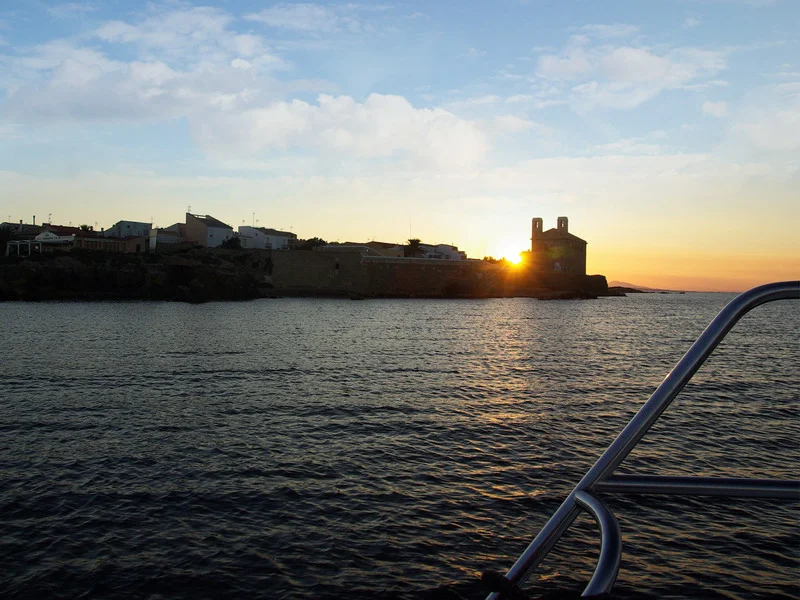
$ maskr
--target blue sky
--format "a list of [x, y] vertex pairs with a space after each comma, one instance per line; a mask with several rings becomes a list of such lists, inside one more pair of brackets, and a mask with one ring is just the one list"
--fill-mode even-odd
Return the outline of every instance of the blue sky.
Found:
[[236, 225], [253, 221], [327, 239], [403, 241], [411, 235], [432, 242], [454, 242], [474, 256], [507, 254], [526, 247], [531, 217], [544, 216], [547, 229], [561, 213], [570, 217], [571, 230], [589, 241], [589, 269], [617, 278], [716, 279], [716, 287], [741, 287], [758, 273], [797, 275], [800, 160], [800, 4], [794, 0], [664, 0], [616, 2], [501, 1], [497, 2], [269, 3], [11, 2], [0, 10], [0, 219], [41, 219], [108, 226], [122, 218], [167, 225], [180, 220], [188, 206]]

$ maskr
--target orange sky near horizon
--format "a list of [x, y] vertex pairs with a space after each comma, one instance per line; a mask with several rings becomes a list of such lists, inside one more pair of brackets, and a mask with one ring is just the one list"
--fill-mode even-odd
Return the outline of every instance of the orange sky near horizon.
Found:
[[597, 257], [587, 259], [587, 272], [605, 275], [609, 281], [620, 281], [653, 288], [689, 291], [741, 292], [756, 286], [777, 281], [800, 280], [800, 258], [795, 257], [737, 255], [723, 256], [706, 255], [702, 256], [674, 256], [649, 253], [605, 253], [600, 251]]

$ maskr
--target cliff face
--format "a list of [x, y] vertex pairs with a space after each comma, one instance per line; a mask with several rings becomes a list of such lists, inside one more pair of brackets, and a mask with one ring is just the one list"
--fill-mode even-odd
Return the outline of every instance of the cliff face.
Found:
[[352, 253], [331, 253], [308, 251], [292, 251], [195, 249], [172, 254], [118, 254], [74, 250], [68, 253], [46, 254], [23, 259], [13, 258], [0, 259], [0, 300], [135, 299], [201, 302], [216, 300], [243, 300], [276, 295], [299, 295], [377, 297], [483, 298], [492, 297], [583, 298], [606, 294], [608, 290], [605, 277], [540, 272], [535, 269], [491, 264], [481, 261], [440, 261], [421, 259], [379, 259]]
[[202, 302], [212, 300], [242, 300], [260, 297], [268, 293], [270, 287], [263, 278], [269, 262], [269, 254], [243, 254], [230, 251], [191, 251], [173, 256], [157, 254], [114, 254], [99, 252], [73, 250], [72, 252], [37, 256], [25, 259], [5, 258], [0, 263], [0, 300], [131, 299], [172, 300], [190, 302]]

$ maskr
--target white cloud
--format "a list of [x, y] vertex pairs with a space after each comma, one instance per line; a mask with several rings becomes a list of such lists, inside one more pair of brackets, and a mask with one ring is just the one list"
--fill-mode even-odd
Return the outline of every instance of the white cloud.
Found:
[[9, 63], [17, 78], [13, 84], [9, 84], [3, 110], [7, 115], [25, 123], [112, 120], [118, 121], [161, 120], [183, 116], [193, 117], [216, 107], [245, 107], [267, 100], [280, 91], [280, 84], [267, 76], [253, 72], [252, 61], [232, 57], [234, 53], [228, 52], [220, 63], [205, 63], [177, 69], [160, 60], [137, 60], [127, 63], [112, 60], [97, 50], [77, 47], [62, 39], [32, 48]]
[[595, 147], [595, 150], [601, 154], [620, 155], [656, 155], [662, 153], [662, 147], [657, 144], [643, 142], [641, 138], [626, 138], [619, 141], [601, 145]]
[[684, 22], [684, 27], [687, 28], [692, 28], [698, 26], [701, 22], [700, 18], [694, 17], [687, 17]]
[[543, 132], [548, 129], [530, 120], [510, 115], [502, 115], [494, 118], [491, 123], [490, 127], [495, 131], [501, 133], [518, 133], [530, 130], [536, 128]]
[[193, 7], [174, 10], [151, 8], [145, 18], [133, 24], [118, 20], [106, 22], [94, 31], [96, 37], [110, 44], [131, 44], [139, 49], [142, 58], [150, 60], [156, 58], [167, 61], [206, 65], [223, 62], [229, 62], [234, 55], [245, 58], [256, 67], [268, 69], [283, 68], [283, 62], [269, 51], [262, 37], [250, 34], [241, 34], [229, 29], [234, 18], [220, 9], [208, 7]]
[[[386, 6], [378, 4], [362, 4], [350, 3], [344, 4], [282, 3], [264, 9], [257, 13], [247, 15], [244, 19], [263, 23], [269, 27], [310, 34], [328, 34], [341, 31], [374, 33], [375, 29], [371, 24], [362, 22], [360, 14], [368, 11], [372, 12], [386, 10]], [[424, 18], [423, 13], [415, 13], [409, 18]]]
[[486, 51], [479, 50], [475, 48], [469, 48], [466, 54], [467, 58], [478, 58], [486, 55]]
[[69, 18], [97, 10], [98, 6], [92, 2], [71, 2], [63, 4], [58, 4], [46, 7], [47, 13], [53, 17], [59, 19]]
[[588, 36], [604, 39], [625, 37], [629, 37], [635, 35], [640, 31], [640, 27], [634, 25], [617, 23], [609, 25], [605, 24], [592, 24], [583, 26], [579, 28], [580, 32]]
[[728, 114], [728, 107], [726, 102], [722, 101], [717, 102], [705, 101], [702, 106], [702, 113], [718, 118], [725, 118]]
[[21, 138], [21, 127], [17, 125], [13, 124], [9, 124], [5, 125], [0, 125], [0, 140], [13, 140]]
[[568, 93], [570, 103], [578, 111], [585, 112], [597, 107], [623, 109], [634, 108], [655, 97], [664, 90], [684, 88], [701, 84], [705, 86], [711, 85], [706, 79], [715, 75], [726, 68], [725, 53], [685, 47], [657, 52], [647, 48], [630, 46], [595, 46], [580, 36], [573, 36], [564, 51], [559, 55], [548, 55], [540, 58], [538, 74], [543, 78], [553, 80], [578, 80]]
[[499, 96], [493, 95], [484, 95], [448, 102], [445, 106], [446, 110], [457, 111], [470, 110], [476, 108], [489, 106], [498, 103], [500, 100]]
[[641, 82], [651, 82], [661, 80], [668, 76], [674, 67], [668, 59], [654, 55], [647, 51], [637, 48], [623, 47], [615, 49], [609, 54], [602, 58], [599, 65], [600, 69], [610, 81]]
[[394, 157], [408, 160], [418, 168], [461, 168], [481, 160], [488, 148], [488, 140], [475, 123], [461, 119], [442, 109], [415, 108], [406, 99], [399, 96], [372, 94], [361, 104], [350, 97], [321, 95], [316, 105], [297, 100], [275, 102], [266, 106], [242, 111], [221, 111], [193, 124], [196, 135], [203, 146], [210, 149], [245, 150], [252, 153], [272, 148], [308, 148], [369, 159]]
[[[745, 142], [757, 151], [773, 152], [778, 153], [790, 152], [795, 153], [800, 150], [800, 99], [796, 99], [794, 103], [769, 109], [764, 108], [752, 110], [739, 119], [734, 127], [734, 131], [744, 138]], [[796, 168], [800, 166], [795, 155], [794, 160]]]
[[339, 16], [331, 9], [322, 5], [306, 3], [296, 4], [279, 4], [263, 10], [258, 13], [248, 15], [245, 19], [262, 22], [272, 27], [304, 32], [332, 32], [339, 29]]
[[587, 57], [585, 52], [582, 47], [576, 47], [559, 56], [553, 55], [545, 55], [539, 58], [537, 74], [542, 77], [553, 79], [571, 79], [587, 73], [591, 70], [592, 66]]
[[[360, 102], [349, 96], [319, 95], [316, 104], [290, 98], [292, 94], [319, 90], [323, 83], [310, 81], [279, 82], [269, 76], [270, 58], [265, 58], [264, 38], [230, 30], [231, 16], [214, 8], [183, 8], [168, 10], [150, 7], [141, 19], [129, 22], [110, 21], [95, 29], [95, 37], [78, 41], [59, 40], [20, 50], [18, 55], [1, 58], [18, 79], [13, 87], [8, 86], [2, 109], [6, 119], [26, 125], [68, 122], [81, 124], [99, 121], [154, 122], [178, 118], [186, 119], [196, 140], [210, 155], [259, 158], [260, 154], [285, 150], [363, 160], [398, 160], [418, 168], [459, 168], [479, 162], [488, 150], [490, 134], [519, 132], [531, 126], [524, 119], [506, 118], [490, 130], [481, 122], [463, 119], [442, 108], [414, 107], [402, 96], [373, 94]], [[109, 59], [121, 45], [136, 49], [137, 59], [126, 62]], [[488, 96], [473, 100], [477, 105], [498, 103], [500, 98]], [[352, 5], [340, 10], [356, 11], [359, 7]]]
[[66, 62], [71, 61], [91, 67], [95, 67], [101, 71], [108, 72], [121, 68], [123, 63], [109, 59], [101, 52], [93, 48], [79, 47], [66, 40], [54, 40], [34, 47], [28, 50], [21, 50], [18, 57], [14, 60], [15, 66], [32, 71], [45, 71], [54, 69]]
[[244, 70], [248, 70], [252, 69], [252, 64], [247, 61], [243, 59], [237, 58], [230, 62], [231, 66], [235, 68]]

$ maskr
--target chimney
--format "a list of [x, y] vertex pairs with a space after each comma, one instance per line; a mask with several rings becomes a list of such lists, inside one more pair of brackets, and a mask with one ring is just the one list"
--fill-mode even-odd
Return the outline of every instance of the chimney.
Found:
[[34, 214], [33, 216], [33, 224], [35, 227], [36, 223], [36, 218]]
[[20, 219], [19, 224], [19, 231], [22, 231], [23, 229], [23, 221], [24, 220]]

